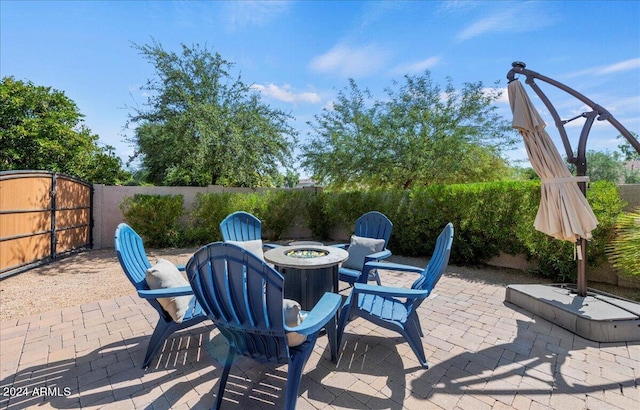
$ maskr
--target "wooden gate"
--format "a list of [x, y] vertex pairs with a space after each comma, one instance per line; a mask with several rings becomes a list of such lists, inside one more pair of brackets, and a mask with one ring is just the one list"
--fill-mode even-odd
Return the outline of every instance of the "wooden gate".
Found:
[[92, 185], [66, 175], [43, 171], [0, 171], [0, 280], [57, 258], [71, 252], [92, 248]]

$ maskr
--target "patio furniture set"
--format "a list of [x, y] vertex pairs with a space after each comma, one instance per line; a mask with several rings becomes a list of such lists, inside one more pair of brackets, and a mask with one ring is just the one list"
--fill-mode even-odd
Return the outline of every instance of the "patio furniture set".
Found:
[[[123, 270], [137, 290], [139, 296], [147, 300], [159, 314], [158, 322], [150, 339], [142, 367], [147, 368], [170, 334], [206, 320], [212, 321], [228, 343], [228, 353], [224, 361], [214, 408], [221, 408], [228, 375], [237, 356], [246, 356], [262, 362], [288, 365], [285, 403], [287, 409], [295, 409], [303, 370], [319, 336], [325, 333], [329, 341], [331, 360], [335, 363], [346, 325], [357, 315], [381, 327], [395, 331], [404, 337], [424, 368], [428, 367], [421, 339], [424, 335], [416, 310], [431, 293], [447, 266], [453, 239], [453, 225], [447, 224], [437, 239], [433, 255], [425, 268], [382, 262], [392, 254], [387, 248], [393, 225], [384, 214], [373, 211], [362, 215], [356, 222], [350, 243], [328, 246], [315, 242], [297, 242], [285, 246], [261, 242], [261, 220], [246, 212], [234, 212], [220, 223], [223, 241], [211, 243], [197, 250], [185, 266], [176, 266], [160, 258], [154, 266], [148, 259], [141, 237], [126, 223], [119, 224], [115, 236], [115, 249]], [[416, 279], [410, 289], [384, 286], [379, 273], [380, 269], [415, 274]], [[345, 300], [338, 292], [339, 281], [347, 283], [351, 290]]]

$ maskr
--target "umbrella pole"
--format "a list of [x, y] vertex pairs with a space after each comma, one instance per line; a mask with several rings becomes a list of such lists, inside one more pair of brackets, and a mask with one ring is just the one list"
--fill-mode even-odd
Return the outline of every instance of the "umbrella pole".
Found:
[[577, 280], [576, 289], [578, 296], [585, 297], [587, 296], [587, 281], [586, 277], [587, 269], [587, 240], [581, 237], [578, 241], [578, 247], [577, 276]]
[[[577, 278], [576, 287], [577, 295], [581, 297], [587, 297], [587, 240], [584, 238], [579, 238], [577, 242], [578, 247], [577, 258]], [[595, 118], [595, 113], [590, 113], [586, 115], [587, 120], [583, 128], [580, 136], [576, 159], [575, 163], [576, 167], [576, 175], [580, 177], [586, 176], [587, 172], [586, 143], [589, 131]], [[587, 182], [581, 180], [578, 184], [579, 189], [586, 198], [587, 194]]]

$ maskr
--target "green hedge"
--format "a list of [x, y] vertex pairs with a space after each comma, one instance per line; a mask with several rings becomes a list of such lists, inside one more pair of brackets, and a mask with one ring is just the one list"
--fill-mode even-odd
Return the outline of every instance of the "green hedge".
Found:
[[183, 199], [182, 195], [149, 195], [137, 194], [132, 197], [126, 197], [120, 205], [120, 207], [126, 222], [135, 229], [137, 233], [141, 236], [147, 245], [153, 247], [178, 246], [182, 243], [181, 238], [181, 228], [179, 224], [179, 220], [183, 212]]
[[[180, 239], [174, 246], [200, 245], [220, 239], [219, 222], [231, 212], [242, 210], [252, 213], [263, 221], [263, 236], [269, 240], [283, 239], [296, 222], [309, 229], [315, 238], [328, 240], [335, 229], [351, 233], [355, 219], [367, 211], [378, 210], [387, 216], [395, 223], [389, 247], [396, 254], [407, 256], [429, 256], [435, 244], [436, 237], [447, 222], [453, 222], [456, 231], [452, 253], [452, 263], [466, 265], [482, 263], [501, 253], [522, 254], [538, 263], [540, 273], [561, 280], [575, 280], [574, 244], [553, 239], [535, 230], [533, 225], [540, 198], [540, 183], [532, 182], [503, 182], [422, 187], [408, 190], [317, 192], [313, 190], [289, 190], [244, 194], [199, 194], [193, 208], [182, 218], [182, 209], [171, 208], [175, 214], [164, 222], [169, 229], [158, 229], [152, 243], [167, 243], [167, 237]], [[614, 224], [624, 205], [613, 183], [597, 182], [590, 185], [588, 199], [600, 223], [589, 246], [589, 264], [594, 267], [605, 260], [605, 248], [614, 234]], [[139, 222], [145, 227], [152, 220], [158, 220], [158, 213], [171, 207], [155, 204], [151, 207], [140, 206], [137, 213], [144, 209], [155, 217], [139, 217], [135, 221], [125, 214], [125, 218], [136, 230]], [[127, 202], [130, 209], [133, 203], [159, 201], [154, 195], [153, 201], [137, 196]], [[145, 228], [145, 234], [150, 236], [151, 230]], [[173, 237], [167, 232], [177, 232]], [[175, 225], [182, 219], [182, 226]]]

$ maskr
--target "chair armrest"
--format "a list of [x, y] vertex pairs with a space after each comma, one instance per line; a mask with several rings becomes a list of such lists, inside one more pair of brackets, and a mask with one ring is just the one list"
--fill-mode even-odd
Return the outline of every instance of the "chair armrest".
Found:
[[263, 243], [263, 247], [265, 248], [272, 249], [280, 247], [282, 247], [282, 245], [273, 243]]
[[365, 264], [368, 262], [377, 261], [381, 259], [385, 259], [391, 256], [392, 254], [390, 250], [386, 249], [383, 250], [366, 256], [365, 259]]
[[400, 297], [412, 299], [417, 298], [426, 298], [430, 294], [429, 290], [410, 289], [366, 284], [362, 283], [355, 283], [352, 292], [356, 294], [361, 293], [383, 296], [396, 297]]
[[373, 269], [380, 269], [385, 270], [405, 272], [418, 273], [422, 273], [424, 270], [424, 268], [415, 267], [415, 266], [400, 264], [383, 262], [369, 261], [365, 263], [365, 267], [366, 271]]
[[186, 271], [186, 264], [182, 264], [180, 265], [176, 265], [176, 267], [178, 270], [183, 272]]
[[149, 290], [138, 290], [138, 296], [145, 299], [152, 299], [169, 297], [182, 296], [193, 295], [193, 291], [191, 286], [181, 286], [172, 288]]
[[334, 245], [330, 245], [330, 246], [339, 248], [347, 250], [346, 249], [348, 248], [349, 244], [332, 244]]
[[326, 292], [310, 312], [308, 312], [302, 323], [294, 327], [290, 327], [285, 324], [284, 329], [288, 332], [295, 332], [306, 335], [309, 335], [319, 331], [334, 316], [342, 304], [342, 297], [336, 293]]

